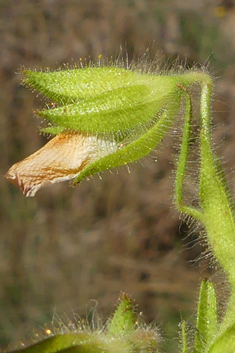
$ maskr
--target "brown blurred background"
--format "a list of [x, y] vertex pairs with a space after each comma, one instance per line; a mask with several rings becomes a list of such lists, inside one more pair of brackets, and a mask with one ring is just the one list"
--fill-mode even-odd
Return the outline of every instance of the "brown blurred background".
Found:
[[[64, 322], [71, 320], [75, 324], [75, 312], [84, 317], [98, 301], [100, 315], [105, 319], [112, 310], [120, 291], [125, 290], [134, 297], [147, 322], [155, 320], [163, 336], [163, 347], [169, 352], [177, 352], [177, 341], [170, 341], [171, 336], [177, 336], [177, 325], [181, 317], [193, 323], [196, 297], [200, 280], [203, 276], [214, 276], [204, 263], [196, 260], [202, 250], [195, 232], [183, 241], [187, 233], [187, 226], [179, 220], [179, 216], [172, 206], [172, 192], [175, 151], [171, 137], [160, 150], [157, 163], [150, 157], [141, 162], [130, 166], [130, 174], [125, 166], [112, 173], [105, 172], [101, 181], [97, 176], [75, 188], [69, 188], [67, 183], [45, 188], [32, 199], [26, 199], [21, 192], [1, 177], [0, 184], [0, 346], [5, 347], [11, 342], [23, 340], [35, 330], [40, 331], [44, 324], [49, 325], [58, 316]], [[218, 127], [214, 135], [222, 153], [233, 192], [232, 168], [235, 155], [234, 141], [235, 123], [235, 10], [233, 1], [181, 0], [25, 0], [0, 0], [0, 76], [1, 80], [0, 109], [1, 176], [15, 162], [26, 157], [45, 143], [47, 139], [37, 133], [38, 120], [33, 117], [33, 110], [43, 105], [39, 98], [20, 84], [20, 77], [16, 74], [21, 65], [34, 69], [49, 67], [56, 68], [64, 63], [77, 62], [80, 58], [89, 57], [95, 60], [101, 53], [103, 57], [117, 56], [121, 45], [127, 48], [129, 58], [141, 56], [149, 46], [151, 60], [159, 58], [164, 62], [168, 56], [186, 58], [189, 66], [196, 62], [210, 64], [216, 83], [213, 107], [214, 121]]]

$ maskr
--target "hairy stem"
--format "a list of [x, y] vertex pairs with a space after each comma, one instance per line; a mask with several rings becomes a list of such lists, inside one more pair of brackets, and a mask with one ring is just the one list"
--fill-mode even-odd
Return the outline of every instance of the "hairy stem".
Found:
[[235, 321], [235, 308], [234, 304], [235, 294], [235, 273], [234, 269], [235, 261], [235, 230], [234, 217], [229, 195], [223, 181], [223, 178], [220, 174], [220, 170], [217, 165], [216, 159], [212, 152], [210, 130], [210, 112], [211, 90], [211, 85], [206, 83], [202, 85], [201, 104], [201, 130], [200, 134], [201, 150], [200, 192], [200, 198], [204, 216], [204, 223], [209, 243], [213, 254], [220, 264], [227, 275], [231, 288], [231, 297], [229, 307], [225, 316], [222, 327], [226, 327]]

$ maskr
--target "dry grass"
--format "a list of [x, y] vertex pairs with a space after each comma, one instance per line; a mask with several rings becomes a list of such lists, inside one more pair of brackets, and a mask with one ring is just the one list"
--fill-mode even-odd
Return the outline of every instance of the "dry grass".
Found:
[[[18, 190], [1, 178], [0, 183], [1, 198], [0, 203], [1, 230], [0, 253], [0, 342], [3, 347], [10, 341], [20, 340], [33, 329], [51, 321], [54, 309], [61, 310], [72, 316], [72, 309], [82, 315], [86, 314], [91, 298], [98, 301], [104, 317], [109, 313], [121, 290], [126, 290], [136, 299], [147, 320], [163, 321], [162, 329], [166, 328], [168, 336], [171, 332], [170, 320], [177, 322], [181, 312], [186, 319], [192, 314], [199, 278], [209, 273], [204, 266], [190, 266], [186, 261], [197, 257], [201, 250], [200, 245], [180, 252], [185, 226], [180, 226], [179, 216], [172, 211], [171, 203], [172, 175], [173, 150], [170, 140], [159, 156], [157, 165], [151, 158], [144, 161], [145, 167], [138, 163], [130, 167], [131, 174], [123, 167], [113, 173], [106, 172], [101, 180], [97, 177], [74, 189], [62, 184], [41, 190], [34, 199], [25, 199]], [[0, 0], [0, 25], [1, 31], [0, 54], [1, 67], [0, 122], [1, 174], [5, 173], [10, 165], [34, 151], [45, 142], [45, 138], [37, 134], [37, 123], [31, 112], [41, 104], [33, 94], [19, 85], [19, 77], [15, 73], [21, 65], [32, 68], [50, 67], [55, 68], [64, 63], [76, 62], [80, 57], [117, 56], [121, 44], [127, 47], [130, 59], [138, 53], [142, 55], [150, 43], [152, 48], [150, 57], [169, 55], [188, 56], [188, 63], [205, 62], [209, 55], [216, 72], [225, 73], [217, 85], [223, 101], [231, 105], [221, 105], [221, 98], [215, 101], [216, 117], [218, 125], [225, 121], [225, 128], [217, 132], [218, 141], [225, 134], [226, 159], [234, 157], [233, 138], [235, 129], [233, 119], [235, 86], [232, 62], [235, 56], [234, 43], [228, 44], [226, 19], [231, 17], [234, 10], [230, 9], [224, 17], [214, 17], [216, 3], [212, 1], [166, 1], [88, 0], [42, 0], [38, 1], [22, 0]]]

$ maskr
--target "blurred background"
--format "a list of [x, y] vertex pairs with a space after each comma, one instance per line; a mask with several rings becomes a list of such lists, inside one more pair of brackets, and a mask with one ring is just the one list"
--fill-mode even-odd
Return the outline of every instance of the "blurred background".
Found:
[[169, 352], [176, 352], [178, 343], [170, 338], [177, 336], [178, 323], [182, 317], [194, 325], [194, 313], [200, 279], [206, 276], [214, 277], [213, 270], [208, 268], [206, 261], [199, 258], [203, 249], [197, 240], [197, 231], [188, 236], [188, 227], [174, 210], [172, 199], [174, 162], [176, 157], [175, 143], [171, 137], [161, 146], [157, 164], [151, 156], [129, 167], [129, 172], [125, 166], [113, 172], [105, 172], [100, 180], [97, 176], [75, 188], [70, 188], [67, 182], [42, 189], [33, 199], [26, 199], [18, 189], [2, 178], [12, 164], [24, 158], [47, 142], [47, 138], [38, 134], [37, 127], [40, 123], [34, 116], [32, 111], [43, 106], [43, 101], [29, 90], [21, 86], [18, 71], [21, 66], [33, 69], [49, 67], [56, 69], [64, 63], [77, 63], [81, 57], [96, 60], [99, 55], [117, 58], [121, 46], [127, 50], [130, 61], [143, 55], [150, 48], [150, 59], [165, 63], [179, 57], [180, 61], [186, 58], [189, 67], [195, 63], [209, 64], [215, 78], [213, 109], [215, 127], [214, 138], [218, 146], [217, 152], [223, 155], [230, 186], [234, 194], [233, 162], [235, 155], [234, 137], [235, 125], [235, 2], [210, 0], [40, 0], [0, 0], [0, 148], [1, 152], [0, 205], [0, 345], [3, 349], [10, 343], [26, 342], [33, 332], [42, 332], [44, 327], [76, 325], [76, 316], [87, 317], [94, 307], [103, 321], [112, 312], [120, 291], [127, 291], [135, 300], [146, 322], [155, 321], [163, 337], [162, 348]]

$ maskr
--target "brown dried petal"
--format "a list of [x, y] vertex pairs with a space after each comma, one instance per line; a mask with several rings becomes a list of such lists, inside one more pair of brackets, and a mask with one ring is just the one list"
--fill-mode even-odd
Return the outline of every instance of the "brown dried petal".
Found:
[[43, 186], [62, 181], [74, 179], [79, 172], [84, 169], [87, 165], [104, 156], [113, 152], [117, 149], [116, 143], [104, 140], [101, 139], [95, 136], [87, 136], [80, 133], [64, 132], [55, 137], [39, 150], [25, 159], [13, 165], [9, 170], [4, 177], [19, 187], [27, 197], [34, 196], [39, 189]]

